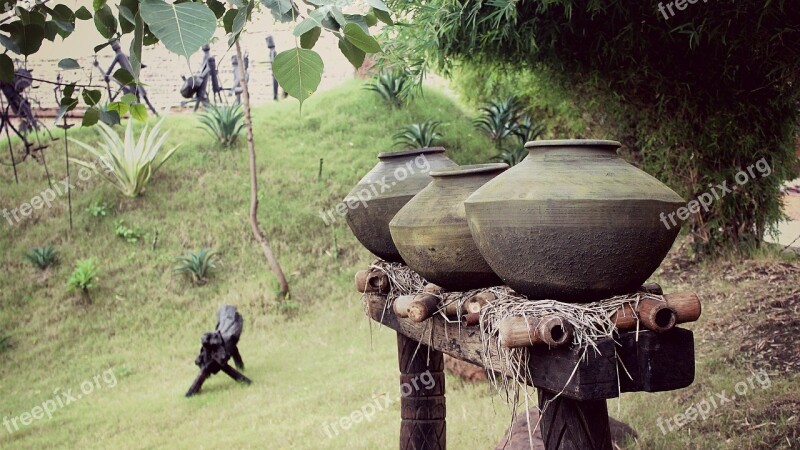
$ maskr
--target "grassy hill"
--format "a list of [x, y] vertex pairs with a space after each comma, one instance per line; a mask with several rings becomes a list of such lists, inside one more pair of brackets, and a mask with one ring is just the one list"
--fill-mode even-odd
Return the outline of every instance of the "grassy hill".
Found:
[[[443, 120], [444, 145], [457, 163], [485, 162], [493, 153], [491, 143], [473, 130], [469, 115], [445, 95], [431, 90], [403, 109], [392, 109], [354, 83], [309, 99], [301, 116], [295, 102], [283, 102], [256, 110], [254, 118], [258, 156], [262, 224], [288, 276], [292, 291], [290, 301], [276, 301], [276, 283], [251, 235], [247, 219], [249, 204], [248, 162], [245, 149], [219, 150], [190, 114], [167, 118], [170, 145], [182, 145], [174, 157], [157, 173], [142, 198], [125, 199], [97, 176], [73, 191], [74, 229], [69, 231], [65, 196], [16, 225], [0, 224], [0, 336], [10, 336], [11, 347], [0, 354], [0, 417], [16, 417], [50, 399], [63, 399], [65, 390], [78, 395], [82, 382], [94, 383], [93, 392], [10, 434], [0, 425], [0, 448], [397, 448], [399, 409], [394, 333], [370, 326], [352, 284], [353, 273], [373, 260], [341, 221], [326, 228], [318, 212], [335, 206], [376, 160], [375, 155], [392, 147], [392, 135], [401, 125], [430, 119]], [[620, 403], [609, 402], [610, 412], [635, 426], [646, 448], [696, 447], [782, 445], [782, 437], [797, 429], [797, 419], [781, 413], [767, 425], [750, 431], [727, 409], [692, 428], [662, 436], [654, 420], [669, 416], [749, 375], [743, 363], [730, 355], [729, 339], [712, 320], [699, 325], [699, 332], [718, 333], [722, 341], [698, 340], [698, 382], [692, 389], [677, 393], [625, 395]], [[485, 385], [471, 385], [448, 377], [448, 444], [455, 449], [493, 448], [509, 423], [509, 407]], [[197, 373], [194, 363], [202, 333], [214, 328], [216, 308], [225, 303], [237, 305], [246, 319], [240, 348], [254, 385], [240, 387], [222, 374], [207, 381], [200, 396], [187, 400], [182, 396]], [[15, 208], [48, 187], [42, 166], [26, 162], [20, 169], [20, 185], [14, 184], [11, 167], [0, 166], [0, 208]], [[172, 272], [175, 257], [205, 246], [219, 250], [221, 265], [208, 284], [198, 288]], [[76, 260], [92, 257], [99, 262], [100, 282], [89, 303], [64, 288]], [[745, 407], [768, 410], [779, 400], [790, 406], [797, 404], [796, 373], [773, 378], [771, 388], [750, 397]], [[390, 403], [371, 420], [330, 437], [324, 426], [377, 400], [382, 404]], [[43, 274], [21, 257], [30, 246], [56, 245], [62, 262]], [[746, 304], [713, 298], [705, 312], [726, 320]], [[61, 140], [48, 155], [54, 181], [65, 177]], [[706, 276], [700, 290], [730, 295], [737, 285]], [[113, 235], [118, 220], [145, 233], [136, 244]], [[107, 217], [94, 217], [84, 210], [97, 201], [113, 204]], [[665, 287], [693, 287], [694, 279], [664, 277]], [[76, 130], [75, 135], [84, 140], [94, 139], [92, 130]], [[696, 267], [687, 272], [698, 276], [711, 268]]]

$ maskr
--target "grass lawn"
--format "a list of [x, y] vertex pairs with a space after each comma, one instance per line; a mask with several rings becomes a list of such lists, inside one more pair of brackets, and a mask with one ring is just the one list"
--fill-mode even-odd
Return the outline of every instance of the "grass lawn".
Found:
[[[484, 162], [493, 155], [493, 145], [473, 129], [468, 112], [442, 94], [431, 90], [402, 109], [391, 109], [356, 83], [312, 97], [299, 113], [296, 101], [283, 102], [257, 109], [254, 119], [258, 157], [261, 224], [287, 274], [293, 292], [289, 301], [276, 301], [277, 284], [252, 237], [247, 219], [249, 206], [248, 160], [244, 148], [220, 150], [191, 115], [170, 116], [168, 145], [182, 146], [154, 177], [143, 196], [127, 200], [97, 176], [73, 190], [74, 230], [69, 231], [66, 197], [59, 197], [50, 208], [38, 209], [17, 225], [0, 222], [0, 336], [10, 336], [11, 346], [0, 357], [0, 417], [15, 418], [50, 399], [63, 399], [65, 391], [80, 394], [82, 382], [94, 383], [93, 392], [12, 433], [0, 427], [0, 448], [248, 448], [293, 449], [396, 448], [400, 430], [395, 338], [389, 330], [370, 327], [352, 282], [354, 272], [367, 266], [373, 258], [352, 236], [343, 220], [326, 227], [319, 213], [335, 206], [375, 162], [377, 153], [392, 148], [392, 135], [401, 125], [433, 119], [443, 121], [444, 144], [453, 160], [462, 164]], [[704, 316], [694, 327], [697, 334], [697, 379], [695, 385], [678, 393], [624, 394], [620, 402], [609, 401], [610, 413], [636, 428], [642, 448], [797, 448], [800, 397], [796, 366], [760, 363], [742, 356], [751, 334], [743, 332], [754, 317], [772, 317], [769, 309], [748, 310], [756, 300], [794, 293], [800, 265], [765, 255], [756, 267], [792, 267], [779, 282], [766, 280], [748, 266], [695, 265], [673, 258], [656, 277], [669, 290], [696, 289], [705, 295]], [[509, 423], [510, 409], [486, 384], [468, 384], [448, 377], [448, 444], [455, 449], [493, 449]], [[199, 396], [186, 400], [183, 395], [198, 372], [193, 363], [202, 333], [214, 327], [216, 309], [223, 304], [236, 304], [246, 320], [240, 347], [253, 386], [239, 386], [222, 374], [208, 380]], [[668, 418], [715, 393], [728, 390], [759, 368], [768, 368], [771, 384], [714, 411], [712, 416], [664, 436], [656, 424], [657, 417]], [[48, 187], [42, 166], [28, 161], [20, 167], [20, 183], [15, 185], [11, 168], [0, 165], [0, 208], [16, 208]], [[208, 246], [218, 250], [222, 263], [207, 285], [197, 288], [172, 271], [175, 257]], [[98, 261], [100, 281], [89, 302], [64, 287], [77, 259], [94, 257]], [[371, 420], [330, 436], [325, 426], [375, 401], [388, 406]], [[62, 262], [43, 273], [21, 257], [30, 246], [55, 245]], [[65, 178], [62, 140], [47, 155], [54, 182]], [[118, 220], [144, 234], [131, 244], [113, 233]], [[109, 215], [95, 218], [84, 210], [96, 202], [112, 204]], [[76, 137], [91, 142], [95, 132], [77, 129]]]

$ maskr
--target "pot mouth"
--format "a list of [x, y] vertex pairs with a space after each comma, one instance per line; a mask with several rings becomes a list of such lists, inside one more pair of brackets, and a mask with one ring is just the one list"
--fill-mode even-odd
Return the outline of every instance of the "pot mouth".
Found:
[[430, 177], [452, 177], [479, 174], [502, 172], [509, 168], [509, 165], [505, 163], [489, 163], [485, 164], [479, 164], [448, 167], [438, 169], [429, 173]]
[[539, 148], [562, 147], [595, 147], [601, 150], [611, 151], [615, 152], [617, 148], [621, 147], [621, 142], [610, 140], [588, 139], [558, 139], [556, 140], [544, 140], [530, 141], [525, 144], [525, 148], [532, 151]]
[[442, 147], [426, 147], [424, 148], [409, 149], [405, 150], [392, 152], [385, 152], [379, 153], [377, 157], [381, 160], [391, 158], [425, 154], [444, 153], [446, 148]]

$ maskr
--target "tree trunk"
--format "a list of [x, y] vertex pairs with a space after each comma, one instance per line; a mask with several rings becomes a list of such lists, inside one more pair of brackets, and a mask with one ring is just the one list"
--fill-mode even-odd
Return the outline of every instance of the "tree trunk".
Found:
[[256, 164], [256, 156], [254, 144], [252, 120], [251, 119], [250, 100], [244, 62], [239, 41], [237, 40], [235, 45], [237, 55], [241, 87], [242, 87], [242, 99], [245, 116], [245, 120], [249, 158], [251, 188], [250, 219], [251, 228], [255, 238], [260, 245], [263, 252], [272, 270], [278, 279], [280, 286], [280, 297], [285, 298], [289, 292], [289, 287], [285, 276], [267, 240], [260, 229], [257, 215], [258, 209], [258, 186]]

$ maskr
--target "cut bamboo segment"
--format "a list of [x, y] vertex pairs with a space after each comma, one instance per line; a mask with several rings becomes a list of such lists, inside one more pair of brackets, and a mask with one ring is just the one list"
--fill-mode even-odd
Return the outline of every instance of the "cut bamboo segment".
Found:
[[496, 299], [495, 295], [492, 292], [486, 291], [476, 294], [465, 301], [464, 307], [467, 313], [479, 313], [482, 307], [486, 304]]
[[480, 321], [480, 313], [470, 313], [462, 316], [462, 320], [467, 326], [478, 325]]
[[439, 298], [430, 294], [422, 294], [415, 296], [409, 305], [408, 310], [408, 318], [416, 322], [421, 322], [431, 317], [437, 311], [439, 303]]
[[450, 317], [457, 317], [467, 313], [464, 307], [464, 303], [459, 304], [459, 302], [456, 298], [452, 300], [446, 300], [449, 302], [444, 305], [444, 310], [446, 315]]
[[675, 311], [669, 307], [665, 301], [659, 300], [652, 298], [646, 298], [639, 301], [638, 306], [638, 315], [645, 328], [658, 332], [663, 332], [671, 329], [676, 325], [677, 319], [677, 315]]
[[538, 344], [546, 344], [551, 347], [556, 347], [564, 345], [570, 342], [574, 331], [572, 325], [560, 318], [552, 316], [545, 317], [540, 319], [531, 317], [513, 316], [504, 318], [498, 326], [499, 338], [502, 345], [508, 348], [525, 347]]
[[423, 293], [426, 293], [436, 295], [440, 295], [443, 293], [444, 289], [441, 287], [437, 285], [432, 283], [428, 283], [423, 289]]
[[625, 303], [612, 316], [612, 320], [617, 328], [620, 330], [627, 330], [634, 329], [638, 320], [638, 317], [631, 303]]
[[700, 299], [695, 293], [678, 293], [676, 294], [668, 294], [664, 296], [667, 305], [676, 312], [677, 319], [677, 323], [683, 323], [696, 321], [700, 317], [702, 310]]
[[355, 276], [356, 291], [363, 293], [376, 293], [385, 294], [389, 292], [390, 285], [388, 276], [382, 271], [372, 269], [374, 270], [362, 270], [357, 272]]
[[393, 303], [393, 309], [397, 317], [403, 318], [407, 318], [410, 304], [414, 299], [414, 295], [404, 295], [396, 298]]

